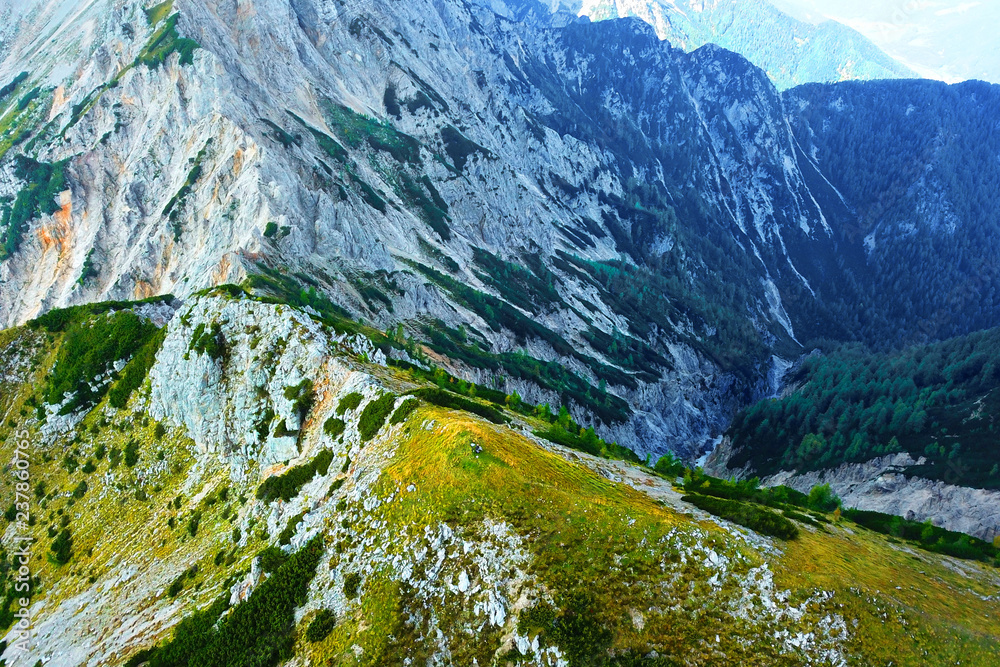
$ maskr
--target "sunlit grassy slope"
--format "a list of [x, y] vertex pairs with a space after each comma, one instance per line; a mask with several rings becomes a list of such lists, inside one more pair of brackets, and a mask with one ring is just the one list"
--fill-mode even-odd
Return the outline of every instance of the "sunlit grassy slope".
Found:
[[[38, 584], [32, 601], [37, 627], [53, 664], [122, 664], [139, 651], [169, 642], [180, 619], [226, 595], [238, 603], [254, 592], [260, 570], [254, 558], [269, 544], [291, 553], [319, 534], [325, 549], [305, 601], [299, 602], [289, 651], [259, 664], [320, 665], [647, 665], [1000, 665], [1000, 572], [987, 565], [924, 552], [833, 517], [819, 529], [802, 524], [795, 540], [775, 540], [715, 519], [680, 500], [682, 492], [648, 469], [567, 450], [529, 435], [549, 422], [507, 411], [505, 425], [423, 402], [398, 425], [388, 419], [371, 440], [361, 440], [357, 427], [366, 403], [342, 412], [346, 428], [331, 438], [322, 427], [349, 389], [315, 376], [319, 393], [302, 430], [298, 457], [268, 467], [246, 466], [239, 451], [204, 450], [181, 429], [150, 417], [148, 383], [119, 411], [103, 398], [81, 422], [64, 435], [49, 435], [54, 415], [42, 426], [36, 413], [63, 334], [23, 329], [0, 333], [4, 374], [0, 381], [0, 456], [11, 461], [16, 433], [26, 428], [32, 442], [32, 568]], [[313, 460], [322, 451], [332, 452], [329, 465], [287, 499], [256, 498], [262, 479]], [[414, 374], [347, 355], [330, 359], [398, 397], [423, 385]], [[310, 642], [306, 631], [324, 609], [337, 621], [327, 636]], [[63, 529], [71, 531], [71, 558], [61, 564], [52, 546]], [[1, 510], [13, 501], [14, 481], [8, 474], [0, 482]], [[9, 552], [17, 525], [4, 519], [4, 545]], [[236, 392], [238, 376], [226, 378]], [[3, 572], [6, 592], [12, 573]]]

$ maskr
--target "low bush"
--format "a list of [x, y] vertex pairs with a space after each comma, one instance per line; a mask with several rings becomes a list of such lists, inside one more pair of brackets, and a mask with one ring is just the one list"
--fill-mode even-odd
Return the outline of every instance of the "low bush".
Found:
[[358, 430], [362, 441], [367, 441], [374, 437], [383, 427], [387, 418], [393, 410], [396, 398], [395, 394], [387, 393], [367, 403], [359, 418]]
[[993, 544], [972, 536], [938, 527], [931, 524], [907, 520], [901, 517], [877, 512], [852, 509], [845, 509], [842, 514], [846, 519], [871, 530], [897, 538], [908, 540], [926, 550], [968, 560], [977, 560], [996, 564], [1000, 556], [1000, 548]]
[[345, 575], [343, 587], [345, 595], [348, 599], [354, 599], [358, 597], [361, 582], [361, 578], [359, 574], [354, 572]]
[[258, 488], [256, 498], [269, 502], [279, 498], [287, 502], [298, 494], [302, 487], [313, 479], [318, 472], [322, 476], [326, 475], [333, 458], [333, 453], [328, 450], [323, 450], [308, 463], [291, 468], [282, 475], [268, 477]]
[[332, 610], [324, 609], [320, 609], [307, 628], [305, 635], [307, 640], [312, 643], [320, 642], [327, 637], [336, 627], [336, 616]]
[[355, 410], [361, 403], [363, 399], [363, 395], [358, 392], [351, 392], [343, 397], [339, 402], [335, 413], [340, 416], [344, 415], [348, 411]]
[[324, 433], [329, 437], [334, 440], [340, 436], [344, 432], [346, 425], [342, 419], [331, 416], [324, 424]]
[[273, 667], [291, 657], [294, 644], [295, 608], [305, 602], [309, 586], [323, 553], [322, 538], [316, 537], [292, 556], [256, 588], [246, 601], [235, 606], [225, 618], [219, 619], [228, 608], [228, 590], [208, 608], [194, 613], [181, 621], [169, 642], [144, 652], [149, 667]]
[[390, 418], [390, 425], [396, 425], [402, 423], [409, 417], [409, 415], [419, 407], [419, 400], [415, 398], [408, 398], [397, 408]]
[[484, 405], [438, 388], [425, 388], [413, 391], [412, 395], [429, 403], [446, 408], [466, 411], [480, 416], [495, 424], [501, 424], [505, 422], [503, 414], [494, 407]]
[[787, 540], [795, 539], [799, 532], [797, 527], [788, 519], [762, 507], [753, 504], [700, 495], [684, 495], [681, 500], [690, 503], [714, 515], [746, 527], [759, 533]]

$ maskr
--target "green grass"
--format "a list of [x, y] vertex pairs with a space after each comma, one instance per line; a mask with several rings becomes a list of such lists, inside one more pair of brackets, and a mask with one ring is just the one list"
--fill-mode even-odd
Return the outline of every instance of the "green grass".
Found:
[[164, 1], [149, 8], [144, 10], [150, 27], [154, 28], [171, 13], [173, 5], [173, 0], [164, 0]]

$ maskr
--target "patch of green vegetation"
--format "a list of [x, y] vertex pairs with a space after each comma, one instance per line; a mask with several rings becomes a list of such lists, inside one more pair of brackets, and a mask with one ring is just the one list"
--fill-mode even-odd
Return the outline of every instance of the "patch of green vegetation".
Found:
[[15, 91], [20, 84], [27, 79], [29, 75], [27, 71], [22, 71], [9, 83], [0, 88], [0, 101], [2, 101], [8, 96]]
[[164, 0], [164, 1], [144, 10], [149, 26], [154, 28], [171, 13], [173, 5], [173, 0]]
[[0, 221], [2, 229], [2, 245], [0, 245], [0, 261], [10, 257], [18, 248], [23, 234], [28, 223], [38, 217], [55, 213], [60, 208], [55, 200], [56, 195], [66, 188], [65, 170], [68, 159], [52, 164], [39, 162], [27, 157], [18, 155], [15, 161], [15, 176], [26, 181], [26, 185], [18, 192], [12, 205], [4, 208]]
[[336, 409], [337, 415], [344, 415], [346, 412], [355, 410], [361, 403], [364, 397], [360, 392], [352, 392], [342, 397]]
[[260, 552], [260, 566], [263, 572], [270, 574], [277, 571], [283, 565], [287, 562], [289, 556], [282, 550], [276, 546], [270, 545]]
[[981, 539], [935, 526], [930, 521], [922, 523], [883, 513], [853, 509], [846, 509], [842, 512], [844, 517], [865, 528], [899, 539], [907, 540], [925, 550], [967, 560], [978, 560], [1000, 567], [1000, 548]]
[[137, 58], [137, 62], [147, 66], [151, 69], [156, 69], [173, 53], [178, 53], [180, 66], [193, 64], [193, 51], [201, 46], [193, 40], [181, 37], [177, 31], [176, 24], [179, 17], [179, 13], [174, 13], [164, 20], [162, 26], [155, 30]]
[[198, 612], [182, 620], [170, 641], [149, 651], [144, 657], [152, 667], [273, 667], [292, 656], [294, 642], [295, 608], [305, 602], [308, 590], [323, 552], [322, 538], [316, 537], [287, 560], [273, 575], [262, 582], [244, 603], [236, 605], [228, 615], [218, 620], [228, 608], [228, 593], [221, 596], [206, 610]]
[[277, 223], [273, 221], [269, 221], [266, 225], [263, 234], [265, 238], [272, 238], [276, 235], [278, 231], [278, 227]]
[[714, 335], [683, 335], [684, 341], [716, 362], [719, 366], [748, 382], [758, 361], [768, 354], [759, 332], [732, 302], [737, 298], [719, 287], [724, 292], [707, 298], [688, 282], [688, 273], [679, 271], [671, 276], [621, 261], [597, 262], [584, 260], [558, 250], [552, 266], [598, 289], [604, 302], [628, 322], [634, 343], [619, 337], [615, 351], [604, 347], [605, 335], [592, 329], [588, 334], [590, 342], [626, 368], [640, 368], [645, 364], [670, 368], [664, 357], [648, 347], [644, 341], [649, 340], [655, 328], [662, 332], [673, 332], [681, 322], [689, 322], [699, 331], [714, 329]]
[[414, 396], [429, 403], [442, 407], [457, 410], [463, 410], [480, 416], [495, 424], [502, 424], [506, 421], [502, 413], [497, 409], [437, 388], [424, 388], [410, 392]]
[[258, 488], [256, 495], [258, 499], [270, 502], [280, 498], [286, 502], [297, 496], [303, 486], [312, 480], [318, 474], [323, 477], [327, 474], [334, 455], [331, 450], [323, 450], [307, 463], [302, 465], [293, 467], [281, 475], [268, 477]]
[[298, 146], [302, 146], [302, 139], [301, 135], [295, 134], [291, 134], [273, 122], [265, 118], [259, 119], [272, 130], [271, 136], [286, 148], [293, 145]]
[[183, 206], [192, 189], [202, 172], [202, 164], [208, 149], [213, 142], [213, 138], [209, 138], [195, 157], [184, 183], [178, 191], [168, 202], [162, 211], [162, 215], [167, 216], [171, 224], [175, 241], [179, 239], [182, 231], [180, 217]]
[[789, 540], [796, 538], [799, 532], [797, 527], [790, 521], [784, 517], [769, 510], [753, 504], [700, 495], [686, 495], [681, 499], [714, 515], [746, 527], [759, 533]]
[[[118, 379], [110, 389], [108, 393], [109, 404], [118, 409], [125, 408], [132, 393], [142, 385], [155, 361], [166, 335], [166, 326], [151, 335], [122, 370]], [[157, 428], [163, 429], [164, 427], [158, 424]]]
[[612, 643], [612, 633], [597, 614], [595, 597], [581, 590], [563, 594], [559, 609], [547, 602], [539, 603], [521, 613], [518, 619], [518, 630], [520, 634], [538, 637], [541, 646], [559, 646], [571, 667], [585, 667], [598, 664], [609, 664], [604, 657]]
[[80, 276], [77, 281], [77, 284], [83, 286], [89, 279], [99, 275], [99, 271], [95, 266], [93, 260], [95, 249], [91, 248], [86, 257], [82, 267]]
[[373, 273], [361, 273], [349, 276], [349, 280], [351, 284], [358, 292], [367, 306], [376, 313], [383, 308], [389, 312], [393, 313], [393, 301], [380, 287], [400, 294], [399, 288], [394, 279], [385, 272], [381, 271]]
[[124, 462], [127, 467], [133, 467], [137, 464], [139, 459], [138, 448], [138, 442], [134, 438], [129, 440], [124, 449]]
[[71, 559], [73, 554], [72, 549], [73, 545], [73, 541], [70, 529], [68, 527], [64, 527], [50, 546], [50, 558], [56, 565], [66, 565]]
[[[104, 383], [95, 388], [90, 384], [94, 379], [108, 371], [114, 362], [127, 359], [140, 351], [157, 333], [157, 328], [128, 309], [109, 315], [95, 315], [89, 318], [79, 316], [86, 314], [88, 310], [84, 309], [67, 316], [65, 333], [61, 341], [55, 365], [49, 378], [45, 393], [45, 401], [50, 404], [57, 404], [63, 401], [64, 394], [73, 393], [73, 398], [61, 408], [60, 414], [68, 414], [82, 407], [90, 406], [102, 399], [108, 387]], [[46, 318], [50, 323], [59, 320], [59, 315]]]
[[370, 440], [381, 430], [393, 409], [396, 397], [393, 393], [386, 393], [368, 403], [360, 415], [358, 429], [362, 442]]
[[204, 323], [199, 323], [194, 330], [188, 349], [200, 355], [204, 354], [216, 361], [228, 359], [228, 346], [220, 324], [213, 321], [207, 328]]
[[361, 576], [356, 572], [352, 572], [345, 575], [344, 579], [343, 588], [345, 596], [349, 599], [354, 599], [358, 597], [361, 583]]
[[810, 356], [788, 381], [796, 389], [778, 399], [759, 402], [737, 415], [729, 431], [736, 449], [730, 467], [752, 466], [756, 472], [767, 475], [780, 470], [817, 470], [900, 452], [927, 459], [925, 465], [910, 467], [908, 474], [979, 488], [1000, 488], [1000, 456], [996, 447], [997, 428], [987, 416], [1000, 411], [1000, 328], [890, 353], [876, 353], [856, 345], [844, 346], [829, 354]]
[[337, 624], [336, 614], [331, 609], [323, 608], [318, 611], [311, 621], [306, 630], [305, 635], [306, 640], [312, 643], [323, 641], [335, 628]]
[[321, 149], [336, 161], [344, 164], [348, 164], [348, 154], [346, 149], [324, 132], [313, 127], [300, 117], [294, 113], [286, 110], [287, 113], [310, 132]]
[[295, 534], [298, 526], [303, 520], [307, 511], [303, 511], [289, 518], [284, 529], [278, 534], [278, 543], [282, 545], [286, 545], [290, 544], [292, 538]]
[[415, 398], [409, 398], [404, 400], [391, 416], [389, 421], [391, 425], [397, 425], [406, 421], [410, 414], [418, 408], [420, 404], [419, 400]]
[[344, 431], [346, 427], [344, 420], [331, 416], [324, 424], [324, 433], [329, 437], [334, 440], [340, 436]]
[[311, 380], [305, 377], [298, 385], [286, 387], [283, 392], [286, 399], [292, 402], [292, 407], [299, 419], [300, 424], [304, 422], [315, 401], [315, 391]]
[[452, 220], [448, 214], [448, 206], [426, 175], [418, 179], [414, 179], [404, 172], [400, 171], [396, 179], [396, 190], [401, 199], [409, 206], [416, 209], [422, 220], [438, 235], [442, 242], [448, 242], [451, 238], [451, 229], [448, 223]]
[[344, 106], [330, 103], [326, 105], [325, 110], [327, 119], [333, 129], [348, 146], [355, 149], [365, 143], [375, 150], [387, 153], [400, 163], [420, 164], [420, 143], [411, 136], [398, 132], [389, 122], [382, 122], [367, 116], [359, 114]]
[[593, 427], [583, 428], [574, 421], [565, 407], [561, 407], [558, 416], [552, 415], [547, 404], [536, 407], [535, 414], [553, 424], [547, 429], [534, 431], [535, 435], [560, 445], [596, 456], [624, 460], [636, 463], [642, 462], [631, 449], [613, 443], [609, 443], [598, 437]]
[[458, 264], [451, 257], [444, 253], [439, 249], [433, 246], [423, 238], [418, 236], [418, 242], [422, 251], [430, 258], [440, 263], [450, 272], [454, 274], [458, 272], [460, 268]]
[[[559, 392], [564, 404], [573, 401], [588, 410], [604, 423], [620, 423], [626, 421], [633, 411], [623, 399], [600, 389], [595, 388], [557, 362], [543, 362], [519, 352], [496, 355], [466, 344], [445, 332], [436, 333], [424, 329], [431, 337], [430, 346], [436, 351], [466, 362], [475, 367], [496, 370], [502, 368], [512, 376], [534, 382], [544, 388]], [[627, 376], [581, 353], [560, 336], [533, 320], [505, 301], [473, 289], [454, 279], [424, 265], [411, 263], [414, 268], [451, 293], [453, 297], [481, 317], [495, 332], [505, 329], [513, 333], [520, 344], [525, 345], [529, 337], [539, 339], [550, 344], [558, 354], [575, 358], [589, 366], [597, 376], [608, 381], [627, 382]]]
[[485, 271], [475, 273], [483, 282], [493, 288], [507, 301], [528, 312], [538, 314], [540, 310], [567, 306], [554, 287], [559, 280], [539, 260], [532, 263], [533, 271], [503, 260], [489, 252], [477, 247], [473, 251], [474, 261]]

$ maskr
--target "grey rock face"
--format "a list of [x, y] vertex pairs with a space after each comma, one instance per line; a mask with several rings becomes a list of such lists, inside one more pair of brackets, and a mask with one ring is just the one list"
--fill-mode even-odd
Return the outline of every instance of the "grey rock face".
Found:
[[845, 464], [834, 470], [797, 474], [783, 472], [764, 480], [764, 484], [770, 486], [783, 484], [804, 492], [819, 484], [830, 484], [831, 488], [844, 502], [845, 506], [900, 516], [915, 521], [931, 520], [934, 524], [950, 530], [966, 533], [991, 542], [1000, 532], [1000, 492], [963, 487], [904, 474], [902, 470], [921, 463], [905, 453], [878, 458], [861, 464]]
[[[535, 314], [539, 323], [598, 359], [616, 363], [582, 336], [591, 326], [606, 333], [629, 330], [629, 321], [583, 278], [556, 266], [559, 251], [590, 261], [661, 262], [673, 251], [694, 294], [703, 289], [698, 274], [723, 268], [687, 247], [671, 226], [656, 228], [626, 200], [644, 182], [713, 240], [739, 255], [741, 303], [762, 339], [793, 344], [794, 330], [774, 284], [805, 281], [784, 248], [827, 236], [824, 219], [801, 175], [777, 94], [762, 73], [727, 52], [704, 50], [689, 56], [668, 47], [640, 22], [518, 24], [483, 7], [419, 2], [399, 5], [268, 0], [237, 8], [187, 0], [176, 2], [178, 35], [198, 42], [188, 61], [175, 52], [158, 64], [141, 60], [166, 23], [150, 24], [139, 3], [101, 1], [74, 12], [72, 3], [19, 6], [11, 15], [10, 38], [3, 44], [0, 80], [11, 80], [22, 68], [42, 90], [38, 116], [29, 118], [32, 156], [43, 162], [68, 161], [57, 213], [36, 215], [26, 225], [18, 251], [0, 264], [0, 321], [19, 323], [49, 308], [109, 298], [133, 298], [170, 292], [182, 297], [214, 283], [237, 282], [263, 265], [309, 276], [335, 301], [378, 324], [439, 320], [450, 326], [472, 325], [496, 353], [524, 347], [542, 361], [559, 360], [596, 387], [592, 371], [538, 340], [524, 340], [500, 330], [412, 269], [412, 261], [433, 265], [443, 256], [458, 264], [458, 280], [490, 294], [473, 254], [478, 247], [518, 262], [533, 255], [553, 272], [566, 306]], [[631, 402], [636, 414], [624, 424], [600, 426], [603, 433], [641, 452], [696, 451], [744, 399], [763, 390], [767, 355], [762, 354], [758, 370], [739, 380], [694, 342], [716, 335], [717, 324], [687, 316], [646, 340], [673, 361], [655, 380], [608, 388]], [[391, 127], [416, 148], [401, 162], [362, 137], [353, 144], [334, 116], [353, 124]], [[434, 190], [447, 210], [448, 232], [436, 233], [401, 185], [403, 176]], [[392, 312], [363, 298], [357, 282], [375, 274], [393, 277]], [[29, 37], [49, 29], [68, 36], [39, 48]], [[4, 191], [14, 197], [28, 184], [7, 170]], [[340, 158], [328, 152], [331, 137], [345, 146]]]

